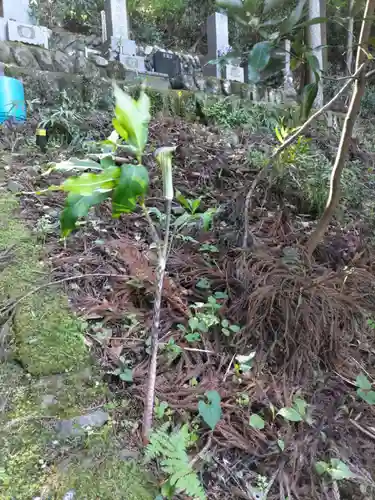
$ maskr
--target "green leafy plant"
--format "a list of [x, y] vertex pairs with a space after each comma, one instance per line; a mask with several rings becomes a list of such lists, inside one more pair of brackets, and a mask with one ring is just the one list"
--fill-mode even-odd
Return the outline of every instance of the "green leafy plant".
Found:
[[[201, 338], [201, 334], [207, 333], [212, 327], [219, 326], [224, 336], [229, 336], [240, 331], [241, 327], [235, 324], [231, 324], [227, 319], [221, 319], [218, 313], [222, 306], [220, 300], [225, 299], [229, 296], [225, 293], [221, 292], [215, 292], [214, 294], [209, 296], [206, 302], [197, 302], [190, 307], [191, 317], [189, 318], [187, 326], [180, 324], [177, 327], [184, 333], [185, 339], [189, 342], [198, 342]], [[199, 287], [204, 289], [209, 286], [209, 282], [201, 280]]]
[[206, 278], [200, 278], [197, 282], [196, 284], [197, 288], [204, 289], [208, 290], [209, 289], [211, 288], [211, 284], [209, 280]]
[[308, 405], [306, 401], [300, 398], [295, 398], [292, 407], [285, 407], [280, 409], [277, 414], [281, 416], [286, 420], [293, 422], [298, 422], [305, 421], [310, 424], [312, 423], [311, 417], [308, 412]]
[[315, 468], [316, 472], [320, 475], [328, 474], [332, 480], [336, 481], [346, 479], [350, 479], [355, 477], [355, 474], [351, 472], [351, 471], [347, 465], [339, 459], [331, 458], [329, 462], [320, 461], [315, 464]]
[[217, 391], [209, 391], [205, 394], [208, 402], [203, 401], [199, 401], [198, 410], [200, 415], [208, 426], [213, 430], [214, 430], [217, 424], [220, 420], [222, 416], [221, 401], [221, 397]]
[[[155, 297], [150, 350], [151, 358], [144, 416], [144, 439], [146, 443], [152, 425], [157, 359], [160, 312], [165, 270], [170, 242], [171, 209], [174, 192], [172, 173], [172, 155], [175, 147], [158, 148], [154, 153], [162, 174], [166, 221], [163, 239], [155, 228], [145, 203], [145, 198], [149, 183], [149, 175], [147, 170], [142, 164], [142, 159], [148, 138], [148, 129], [150, 118], [150, 100], [142, 87], [138, 100], [134, 99], [115, 85], [114, 94], [116, 104], [113, 122], [115, 130], [102, 144], [104, 153], [98, 156], [100, 163], [93, 161], [79, 161], [69, 165], [60, 165], [60, 170], [71, 171], [84, 171], [79, 175], [69, 177], [59, 186], [51, 186], [48, 190], [60, 190], [68, 193], [60, 220], [62, 233], [66, 237], [76, 228], [79, 218], [87, 216], [90, 209], [106, 200], [112, 200], [112, 218], [118, 218], [123, 214], [132, 213], [139, 205], [149, 225], [150, 231], [156, 248], [158, 260], [157, 271], [157, 283]], [[120, 167], [115, 164], [114, 156], [119, 149], [135, 157], [137, 163], [124, 163]], [[59, 164], [54, 168], [59, 170]]]
[[162, 495], [168, 498], [174, 498], [177, 493], [183, 493], [193, 498], [204, 500], [206, 497], [204, 490], [189, 460], [187, 449], [190, 442], [190, 434], [188, 426], [185, 425], [178, 430], [168, 433], [169, 423], [154, 431], [150, 434], [148, 446], [146, 448], [145, 457], [147, 461], [154, 460], [158, 460], [161, 468], [163, 472], [168, 478], [162, 488]]
[[133, 374], [131, 369], [130, 368], [122, 367], [124, 368], [119, 368], [115, 369], [112, 373], [120, 378], [120, 380], [131, 383], [132, 381], [133, 383]]
[[166, 416], [168, 420], [171, 419], [172, 416], [174, 412], [173, 411], [169, 406], [167, 402], [163, 401], [159, 401], [159, 399], [155, 397], [155, 405], [154, 409], [155, 415], [158, 420], [163, 420]]
[[371, 405], [375, 405], [375, 391], [371, 389], [373, 388], [371, 383], [366, 376], [362, 373], [361, 374], [357, 376], [356, 380], [357, 392], [358, 397], [366, 402]]
[[252, 351], [249, 355], [237, 355], [235, 359], [234, 371], [237, 376], [241, 376], [241, 374], [249, 372], [252, 368], [254, 364], [256, 353], [256, 351]]
[[199, 249], [202, 252], [217, 253], [219, 252], [219, 248], [218, 250], [217, 246], [211, 244], [205, 243], [206, 244], [202, 244]]
[[215, 102], [207, 101], [204, 106], [204, 113], [209, 120], [225, 128], [231, 129], [241, 127], [253, 133], [259, 130], [273, 131], [277, 125], [280, 119], [284, 116], [285, 112], [281, 107], [273, 106], [267, 103], [267, 105], [253, 101], [248, 103], [242, 100], [230, 96]]

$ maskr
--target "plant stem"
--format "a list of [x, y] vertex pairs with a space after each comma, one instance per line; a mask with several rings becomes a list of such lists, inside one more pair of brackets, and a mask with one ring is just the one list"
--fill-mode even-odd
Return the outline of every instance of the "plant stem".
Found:
[[172, 200], [167, 198], [165, 202], [166, 208], [166, 227], [163, 245], [160, 249], [160, 238], [159, 241], [159, 258], [157, 274], [157, 284], [155, 296], [151, 334], [151, 357], [147, 389], [145, 401], [145, 406], [143, 424], [143, 438], [144, 444], [148, 443], [149, 436], [152, 426], [154, 402], [155, 398], [155, 390], [157, 366], [157, 359], [159, 339], [160, 316], [162, 296], [167, 258], [168, 253]]
[[141, 207], [145, 217], [149, 225], [151, 233], [152, 238], [157, 247], [158, 256], [160, 257], [160, 251], [161, 241], [157, 231], [153, 222], [151, 218], [148, 210], [145, 204], [141, 202]]
[[328, 109], [358, 76], [362, 71], [366, 63], [362, 63], [356, 70], [355, 72], [349, 80], [332, 99], [317, 111], [300, 127], [291, 135], [286, 139], [284, 143], [277, 148], [271, 156], [266, 166], [261, 169], [254, 179], [245, 199], [244, 216], [244, 228], [243, 249], [247, 248], [249, 237], [249, 228], [250, 216], [251, 202], [255, 189], [259, 182], [265, 178], [267, 174], [272, 168], [274, 160], [302, 134], [315, 119]]
[[341, 177], [349, 150], [353, 131], [355, 123], [360, 111], [361, 100], [365, 90], [365, 82], [364, 65], [367, 58], [367, 47], [371, 31], [372, 21], [371, 17], [374, 13], [375, 7], [375, 0], [367, 0], [360, 34], [356, 60], [356, 73], [359, 73], [359, 78], [355, 80], [354, 89], [348, 111], [345, 120], [335, 161], [331, 173], [329, 193], [325, 210], [315, 229], [308, 239], [307, 246], [307, 254], [311, 257], [314, 251], [324, 235], [334, 214], [340, 199], [340, 187]]

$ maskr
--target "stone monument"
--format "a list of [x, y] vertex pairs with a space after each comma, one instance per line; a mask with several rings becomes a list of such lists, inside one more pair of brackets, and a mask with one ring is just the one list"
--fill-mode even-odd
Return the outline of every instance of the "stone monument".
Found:
[[229, 39], [228, 17], [226, 13], [221, 12], [217, 12], [208, 17], [207, 22], [207, 31], [208, 53], [205, 63], [204, 72], [205, 76], [212, 76], [218, 78], [222, 78], [234, 81], [244, 82], [244, 69], [233, 64], [222, 66], [218, 64], [217, 65], [207, 64], [210, 60], [214, 60], [228, 52], [230, 50]]
[[35, 25], [29, 11], [29, 0], [0, 0], [0, 14], [3, 14], [0, 18], [0, 40], [6, 41], [7, 40], [42, 46], [48, 49], [48, 43], [50, 31], [45, 27]]
[[111, 60], [117, 60], [123, 64], [125, 68], [140, 72], [145, 72], [144, 58], [136, 55], [136, 45], [135, 41], [129, 39], [129, 29], [126, 0], [105, 0], [104, 7], [104, 15], [102, 15], [102, 35], [106, 37], [105, 48], [105, 55]]

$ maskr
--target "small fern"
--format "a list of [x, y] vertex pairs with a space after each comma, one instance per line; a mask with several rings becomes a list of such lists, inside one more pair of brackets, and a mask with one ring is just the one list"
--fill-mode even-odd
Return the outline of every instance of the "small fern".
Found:
[[168, 483], [174, 489], [183, 492], [194, 499], [205, 500], [206, 496], [203, 488], [195, 472], [190, 463], [186, 449], [190, 440], [189, 430], [186, 424], [177, 431], [172, 433], [168, 433], [169, 422], [162, 426], [151, 434], [149, 444], [146, 449], [146, 460], [159, 459], [162, 470], [168, 477]]

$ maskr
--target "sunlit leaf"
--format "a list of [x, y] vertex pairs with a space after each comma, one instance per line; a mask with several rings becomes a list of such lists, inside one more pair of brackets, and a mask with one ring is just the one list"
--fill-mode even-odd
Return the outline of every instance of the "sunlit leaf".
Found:
[[83, 160], [75, 158], [71, 158], [71, 159], [58, 163], [49, 168], [46, 172], [43, 173], [43, 176], [48, 176], [52, 171], [64, 172], [81, 171], [92, 170], [103, 171], [102, 167], [96, 162], [92, 160]]
[[329, 473], [333, 480], [339, 480], [348, 479], [356, 476], [353, 474], [349, 468], [345, 463], [338, 459], [331, 459], [331, 466], [329, 469]]
[[303, 420], [302, 416], [301, 416], [297, 410], [293, 408], [289, 408], [285, 407], [280, 410], [277, 414], [281, 416], [285, 419], [292, 422], [299, 422]]
[[190, 210], [192, 214], [195, 214], [196, 211], [199, 207], [201, 203], [201, 201], [200, 199], [197, 199], [193, 200], [189, 200]]
[[188, 201], [182, 194], [179, 190], [176, 190], [176, 199], [180, 204], [182, 206], [186, 209], [189, 210], [190, 206]]
[[249, 420], [249, 424], [252, 428], [260, 430], [265, 428], [265, 423], [264, 419], [260, 416], [256, 414], [252, 414], [254, 415], [251, 415]]
[[329, 468], [329, 464], [323, 461], [319, 461], [315, 463], [315, 469], [318, 475], [322, 475], [327, 472]]
[[220, 420], [222, 416], [221, 403], [221, 397], [217, 391], [207, 391], [206, 396], [208, 403], [203, 401], [199, 401], [198, 408], [199, 413], [207, 425], [213, 430], [214, 430], [217, 424]]
[[136, 148], [138, 155], [142, 154], [148, 138], [148, 124], [150, 120], [150, 102], [148, 97], [143, 91], [137, 101], [123, 91], [116, 85], [114, 85], [114, 94], [116, 102], [115, 113], [115, 117], [113, 124], [116, 130], [120, 135], [125, 140], [131, 145]]
[[112, 189], [120, 175], [120, 167], [110, 167], [98, 174], [90, 173], [83, 173], [82, 175], [66, 179], [60, 187], [64, 191], [86, 196], [92, 195], [95, 191], [107, 191]]
[[138, 199], [146, 194], [149, 182], [149, 177], [147, 169], [142, 165], [136, 165], [131, 164], [127, 165], [122, 165], [121, 170], [121, 174], [117, 185], [113, 192], [112, 201], [112, 210], [114, 218], [118, 218], [122, 213], [129, 213], [135, 210]]
[[109, 197], [109, 193], [94, 193], [90, 196], [82, 196], [78, 194], [71, 193], [67, 196], [64, 209], [61, 215], [60, 220], [62, 235], [66, 237], [76, 228], [76, 224], [79, 218], [87, 216], [90, 209], [92, 207], [99, 204]]

